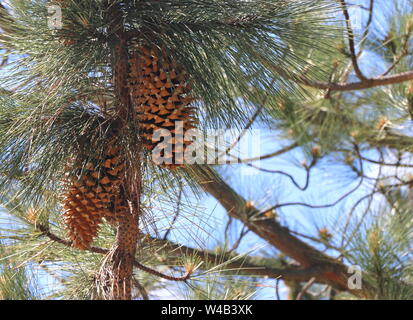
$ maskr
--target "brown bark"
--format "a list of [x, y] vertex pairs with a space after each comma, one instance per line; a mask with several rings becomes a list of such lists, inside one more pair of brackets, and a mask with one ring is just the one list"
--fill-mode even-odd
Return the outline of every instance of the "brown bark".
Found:
[[[140, 213], [141, 178], [140, 169], [140, 149], [139, 146], [134, 150], [123, 150], [123, 152], [133, 154], [134, 161], [133, 165], [127, 164], [124, 180], [121, 186], [121, 193], [117, 202], [115, 202], [114, 210], [117, 224], [117, 231], [116, 240], [113, 246], [105, 258], [98, 276], [97, 281], [102, 291], [102, 295], [104, 299], [125, 300], [130, 300], [132, 297], [132, 283], [134, 262], [139, 231], [138, 220]], [[112, 61], [113, 83], [117, 104], [117, 113], [116, 117], [119, 127], [119, 135], [126, 135], [130, 134], [128, 126], [129, 117], [133, 116], [133, 110], [127, 80], [129, 64], [129, 59], [127, 42], [124, 36], [122, 16], [122, 12], [118, 5], [108, 1], [108, 13], [112, 22], [109, 31], [113, 36], [112, 51]]]
[[106, 299], [117, 300], [131, 300], [132, 296], [133, 278], [133, 268], [135, 259], [136, 247], [139, 232], [137, 218], [127, 209], [118, 219], [118, 223], [116, 239], [115, 243], [105, 258], [101, 270], [99, 278], [98, 276], [99, 287], [103, 289], [102, 293], [102, 297]]

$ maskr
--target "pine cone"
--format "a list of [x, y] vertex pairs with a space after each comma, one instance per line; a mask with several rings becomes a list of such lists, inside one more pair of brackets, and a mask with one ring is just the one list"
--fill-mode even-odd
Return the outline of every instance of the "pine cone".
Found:
[[[144, 47], [139, 50], [132, 52], [130, 60], [130, 67], [128, 81], [133, 103], [135, 107], [139, 121], [140, 135], [142, 139], [144, 147], [151, 151], [157, 147], [164, 150], [158, 154], [158, 158], [154, 158], [156, 163], [168, 168], [173, 169], [183, 165], [183, 157], [185, 149], [191, 142], [183, 139], [187, 130], [195, 128], [195, 108], [188, 106], [194, 99], [188, 94], [191, 90], [187, 80], [187, 75], [164, 51], [159, 57], [156, 51]], [[167, 129], [170, 133], [170, 137], [166, 138], [162, 141], [154, 141], [153, 137], [155, 131], [161, 129]], [[160, 156], [167, 160], [163, 163], [160, 163]], [[166, 150], [167, 145], [170, 147], [169, 151]], [[180, 124], [182, 129], [178, 129]]]
[[120, 149], [112, 145], [108, 148], [104, 159], [94, 159], [88, 162], [84, 167], [77, 164], [79, 161], [74, 160], [67, 168], [68, 174], [65, 182], [67, 191], [64, 195], [63, 206], [65, 210], [64, 214], [64, 218], [68, 231], [68, 236], [73, 242], [73, 246], [80, 249], [86, 249], [97, 234], [99, 225], [105, 217], [113, 219], [115, 214], [112, 208], [114, 200], [119, 192], [119, 186], [121, 182], [124, 169], [124, 164], [122, 159], [119, 154]]

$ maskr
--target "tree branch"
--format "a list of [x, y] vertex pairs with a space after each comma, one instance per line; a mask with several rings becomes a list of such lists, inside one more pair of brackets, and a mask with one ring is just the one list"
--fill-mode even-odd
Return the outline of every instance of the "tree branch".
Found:
[[[169, 276], [155, 270], [144, 265], [140, 263], [135, 259], [132, 264], [138, 269], [167, 280], [174, 281], [184, 281], [188, 280], [192, 273], [189, 271], [186, 272], [184, 276], [180, 277]], [[37, 225], [36, 228], [41, 231], [42, 235], [47, 237], [53, 241], [61, 244], [68, 247], [72, 247], [72, 241], [63, 239], [48, 230], [48, 228], [43, 225]], [[107, 254], [111, 252], [110, 249], [95, 247], [92, 246], [84, 250], [96, 253], [103, 254]]]
[[[226, 269], [236, 269], [240, 275], [249, 275], [266, 277], [283, 280], [305, 282], [315, 277], [318, 283], [326, 283], [324, 279], [319, 276], [321, 272], [332, 271], [319, 266], [308, 268], [299, 268], [295, 265], [288, 268], [283, 268], [269, 267], [268, 264], [278, 264], [276, 259], [245, 257], [241, 259], [234, 259], [235, 255], [226, 253], [218, 254], [205, 250], [200, 250], [174, 243], [170, 241], [151, 238], [147, 241], [151, 242], [151, 245], [159, 248], [164, 252], [168, 254], [167, 263], [171, 264], [175, 263], [181, 259], [183, 255], [190, 255], [201, 259], [211, 264], [216, 265], [220, 264], [225, 265]], [[173, 281], [184, 281], [190, 278], [190, 272], [181, 277], [174, 277], [165, 275], [139, 263], [135, 260], [134, 265], [139, 269], [162, 278]], [[43, 235], [56, 242], [71, 248], [71, 241], [63, 239], [51, 232], [41, 224], [36, 227], [41, 231]], [[109, 249], [97, 247], [90, 247], [86, 250], [94, 253], [107, 254]]]
[[[47, 237], [51, 240], [58, 243], [62, 244], [68, 247], [72, 247], [72, 241], [63, 239], [59, 237], [50, 231], [46, 226], [39, 224], [35, 226], [42, 234], [43, 235]], [[110, 250], [103, 248], [90, 246], [87, 250], [94, 253], [105, 254]]]
[[263, 64], [264, 66], [287, 79], [289, 79], [310, 87], [323, 90], [336, 91], [342, 92], [345, 91], [349, 91], [362, 90], [376, 87], [389, 85], [396, 84], [408, 81], [413, 80], [413, 71], [409, 71], [396, 74], [369, 78], [361, 80], [357, 82], [344, 83], [342, 82], [325, 82], [314, 80], [309, 79], [302, 75], [297, 74], [293, 76], [287, 73], [265, 57], [262, 56], [256, 53], [257, 56]]
[[198, 169], [193, 171], [201, 187], [219, 201], [222, 206], [226, 209], [229, 215], [241, 221], [251, 230], [260, 237], [279, 250], [299, 263], [304, 268], [310, 268], [314, 267], [329, 271], [321, 271], [317, 278], [339, 290], [351, 292], [357, 296], [362, 297], [368, 296], [370, 286], [366, 283], [363, 283], [363, 290], [350, 290], [347, 285], [348, 274], [346, 266], [340, 262], [328, 256], [292, 235], [288, 229], [282, 226], [274, 219], [266, 219], [260, 215], [260, 211], [256, 207], [247, 206], [247, 201], [240, 196], [211, 169], [198, 166]]
[[243, 275], [269, 277], [269, 278], [293, 281], [306, 282], [315, 277], [318, 283], [326, 283], [324, 279], [318, 276], [324, 271], [331, 271], [319, 266], [307, 268], [300, 268], [297, 266], [284, 267], [282, 268], [269, 266], [279, 264], [276, 259], [272, 259], [246, 256], [235, 260], [236, 254], [228, 253], [216, 253], [206, 250], [200, 250], [163, 240], [151, 238], [150, 241], [152, 246], [158, 247], [161, 251], [169, 254], [166, 258], [168, 264], [173, 264], [180, 259], [184, 255], [197, 257], [206, 262], [215, 266], [222, 265], [227, 269], [236, 269], [238, 274]]
[[413, 71], [404, 72], [392, 75], [370, 78], [366, 80], [362, 80], [358, 82], [342, 83], [328, 83], [312, 80], [307, 79], [302, 76], [298, 76], [297, 80], [303, 84], [317, 89], [321, 89], [333, 91], [349, 91], [362, 90], [376, 87], [389, 85], [396, 84], [408, 81], [413, 80]]

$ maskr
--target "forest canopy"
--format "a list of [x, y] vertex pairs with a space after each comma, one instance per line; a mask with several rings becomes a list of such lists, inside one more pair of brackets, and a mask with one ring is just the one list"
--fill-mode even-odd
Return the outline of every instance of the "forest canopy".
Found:
[[105, 299], [112, 300], [167, 299], [262, 299], [277, 300], [392, 299], [409, 300], [413, 298], [412, 267], [413, 136], [410, 127], [413, 120], [413, 0], [354, 0], [159, 0], [7, 0], [0, 5], [0, 299]]

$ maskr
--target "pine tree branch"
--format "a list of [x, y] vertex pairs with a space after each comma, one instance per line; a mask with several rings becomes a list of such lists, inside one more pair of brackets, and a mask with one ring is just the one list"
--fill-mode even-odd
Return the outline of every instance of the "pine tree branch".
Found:
[[226, 253], [216, 253], [206, 250], [200, 250], [183, 245], [174, 243], [170, 241], [151, 238], [150, 241], [153, 246], [160, 248], [160, 252], [164, 252], [167, 254], [165, 263], [172, 264], [180, 261], [183, 255], [196, 257], [204, 261], [213, 266], [222, 265], [224, 269], [233, 269], [237, 270], [237, 274], [251, 276], [259, 276], [277, 279], [304, 282], [308, 281], [315, 276], [318, 283], [325, 283], [325, 280], [318, 276], [324, 271], [328, 271], [319, 266], [307, 268], [300, 268], [296, 266], [285, 267], [281, 268], [268, 266], [280, 263], [275, 259], [252, 257], [247, 256], [236, 260], [236, 254]]
[[169, 235], [172, 230], [172, 229], [175, 224], [177, 219], [181, 212], [181, 208], [183, 191], [183, 186], [182, 181], [179, 181], [179, 191], [177, 201], [176, 210], [173, 218], [169, 225], [169, 226], [163, 237], [164, 240], [167, 240]]
[[[183, 277], [177, 277], [166, 275], [158, 271], [148, 267], [140, 263], [135, 259], [132, 264], [137, 268], [148, 273], [170, 281], [185, 281], [189, 279], [192, 273], [188, 270]], [[68, 247], [72, 247], [72, 241], [63, 239], [58, 236], [50, 231], [46, 226], [42, 225], [37, 225], [36, 228], [41, 231], [42, 235], [47, 237], [53, 241], [61, 244]], [[95, 253], [104, 254], [108, 254], [112, 251], [109, 249], [92, 246], [85, 250]], [[124, 235], [119, 235], [122, 236]]]
[[[402, 149], [407, 150], [411, 150], [413, 145], [413, 137], [389, 130], [386, 130], [384, 136], [379, 138], [377, 133], [377, 129], [373, 127], [367, 123], [360, 120], [354, 119], [342, 113], [340, 113], [330, 108], [330, 109], [317, 110], [320, 114], [321, 118], [326, 118], [330, 115], [340, 119], [341, 123], [346, 125], [350, 124], [363, 130], [360, 131], [370, 134], [363, 139], [374, 148], [379, 147], [383, 147], [392, 148], [398, 150]], [[306, 105], [301, 105], [300, 107], [304, 108], [310, 113], [314, 114], [315, 110]]]
[[361, 90], [401, 83], [413, 80], [413, 71], [409, 71], [396, 74], [369, 78], [361, 80], [357, 82], [351, 82], [347, 83], [343, 82], [325, 82], [309, 79], [302, 75], [294, 75], [288, 74], [282, 69], [266, 58], [256, 53], [256, 55], [267, 68], [284, 77], [310, 87], [323, 90], [336, 91], [340, 92]]
[[[204, 168], [200, 170], [194, 170], [195, 177], [202, 188], [219, 201], [222, 206], [226, 209], [228, 214], [244, 223], [253, 232], [283, 253], [297, 261], [304, 268], [316, 267], [326, 271], [321, 271], [317, 278], [339, 290], [352, 292], [355, 296], [364, 297], [368, 296], [370, 287], [367, 283], [363, 283], [363, 290], [350, 290], [347, 285], [348, 275], [346, 266], [340, 262], [328, 256], [292, 235], [288, 228], [281, 226], [275, 219], [266, 219], [260, 216], [260, 211], [253, 207], [247, 205], [247, 201], [238, 194], [227, 184], [213, 172], [206, 173], [207, 169]], [[211, 179], [214, 175], [215, 179]]]
[[317, 89], [321, 89], [333, 91], [352, 91], [368, 89], [376, 87], [384, 86], [401, 83], [413, 80], [413, 71], [404, 72], [392, 75], [376, 77], [370, 78], [366, 80], [362, 80], [358, 82], [342, 83], [328, 83], [307, 79], [302, 76], [298, 76], [297, 80], [303, 84]]
[[[63, 239], [58, 236], [50, 231], [46, 226], [39, 224], [35, 226], [42, 234], [42, 235], [47, 237], [51, 240], [53, 241], [61, 244], [68, 247], [72, 247], [72, 241]], [[103, 248], [91, 246], [86, 250], [95, 253], [103, 254], [107, 254], [109, 250], [105, 248]]]
[[[197, 257], [213, 265], [225, 265], [225, 269], [233, 269], [237, 270], [238, 274], [267, 277], [275, 279], [304, 282], [309, 280], [315, 276], [318, 283], [325, 283], [325, 279], [318, 277], [321, 272], [326, 271], [322, 267], [300, 268], [293, 266], [289, 268], [276, 268], [266, 266], [269, 264], [276, 264], [278, 260], [263, 258], [258, 258], [246, 257], [242, 259], [238, 259], [234, 260], [234, 254], [217, 254], [209, 251], [196, 249], [186, 246], [174, 243], [170, 241], [151, 238], [150, 240], [151, 244], [159, 248], [168, 255], [165, 262], [168, 264], [173, 264], [180, 261], [183, 255], [192, 256]], [[187, 281], [190, 277], [191, 273], [187, 272], [184, 276], [180, 277], [169, 276], [161, 273], [142, 264], [135, 260], [133, 265], [137, 268], [146, 272], [162, 278], [173, 281]], [[42, 232], [42, 235], [47, 237], [51, 240], [64, 246], [71, 247], [72, 241], [63, 239], [51, 232], [44, 225], [37, 225], [38, 230]], [[102, 254], [107, 254], [110, 249], [92, 246], [85, 250], [95, 253]]]
[[175, 281], [179, 282], [183, 281], [184, 282], [188, 280], [192, 274], [192, 272], [188, 270], [183, 276], [179, 277], [177, 277], [166, 275], [158, 271], [148, 267], [142, 264], [135, 260], [134, 265], [135, 267], [148, 273], [167, 280], [171, 281]]

